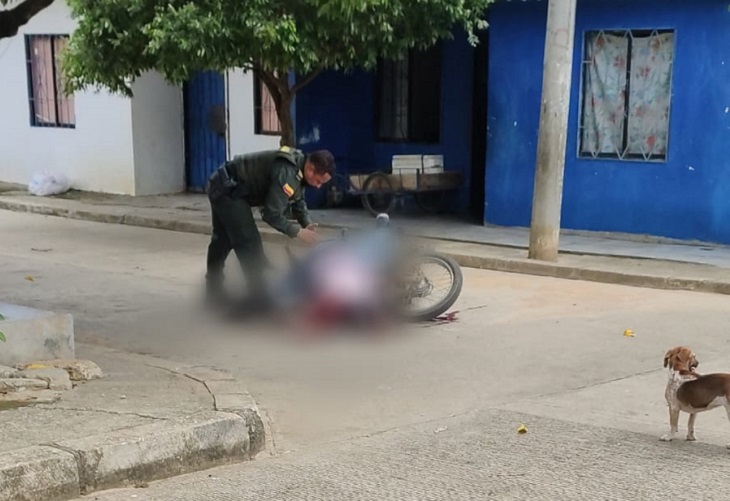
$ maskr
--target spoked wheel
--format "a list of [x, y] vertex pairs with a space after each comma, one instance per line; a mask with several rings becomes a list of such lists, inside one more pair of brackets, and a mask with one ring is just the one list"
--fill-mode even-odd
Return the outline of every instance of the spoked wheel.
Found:
[[459, 265], [452, 258], [436, 253], [419, 254], [410, 265], [406, 275], [402, 280], [400, 287], [401, 301], [399, 313], [407, 320], [420, 322], [430, 320], [444, 313], [455, 303], [459, 296], [463, 285], [463, 276]]
[[377, 172], [367, 177], [362, 187], [363, 193], [362, 198], [363, 206], [374, 216], [383, 213], [389, 214], [395, 206], [396, 202], [396, 195], [391, 182], [387, 175]]

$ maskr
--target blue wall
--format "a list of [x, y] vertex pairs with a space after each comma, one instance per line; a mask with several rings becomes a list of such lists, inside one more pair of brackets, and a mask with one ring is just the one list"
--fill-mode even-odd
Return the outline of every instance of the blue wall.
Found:
[[[339, 173], [363, 173], [390, 169], [392, 154], [443, 154], [446, 170], [462, 170], [464, 174], [464, 187], [459, 196], [454, 197], [454, 209], [461, 211], [468, 207], [469, 179], [471, 168], [471, 115], [473, 60], [473, 49], [468, 43], [464, 34], [460, 33], [453, 40], [444, 42], [441, 81], [441, 142], [437, 144], [385, 143], [376, 141], [375, 119], [374, 74], [360, 71], [347, 74], [336, 72], [328, 72], [321, 75], [299, 92], [296, 99], [296, 126], [298, 145], [305, 151], [322, 148], [329, 149], [335, 155]], [[323, 200], [324, 192], [307, 193], [307, 202], [314, 206]], [[317, 141], [313, 132], [316, 128], [319, 133]]]
[[[299, 147], [306, 152], [318, 149], [329, 149], [335, 157], [338, 173], [369, 171], [373, 170], [372, 134], [371, 130], [373, 121], [371, 115], [374, 104], [373, 91], [373, 80], [370, 74], [362, 72], [347, 74], [331, 71], [322, 74], [297, 93], [296, 100], [297, 111], [295, 127]], [[327, 193], [323, 190], [306, 190], [306, 198], [310, 207], [318, 207], [324, 200]]]
[[[730, 114], [725, 109], [730, 106], [730, 12], [727, 1], [711, 0], [578, 0], [573, 81], [565, 171], [562, 222], [563, 228], [650, 234], [669, 237], [730, 243]], [[581, 67], [584, 32], [601, 29], [650, 29], [671, 28], [676, 30], [668, 157], [666, 163], [581, 159], [577, 158]], [[489, 104], [485, 220], [492, 224], [526, 226], [530, 223], [539, 117], [547, 1], [498, 3], [492, 7], [490, 17]]]

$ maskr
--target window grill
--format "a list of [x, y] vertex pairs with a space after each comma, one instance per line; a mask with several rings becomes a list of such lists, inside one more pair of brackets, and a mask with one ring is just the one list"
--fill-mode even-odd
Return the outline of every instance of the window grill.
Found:
[[399, 142], [438, 143], [440, 139], [442, 56], [440, 45], [436, 45], [425, 51], [410, 50], [404, 57], [394, 60], [379, 60], [376, 73], [376, 135], [379, 140]]
[[65, 80], [59, 64], [59, 56], [66, 47], [68, 40], [68, 35], [25, 35], [28, 79], [28, 90], [31, 126], [50, 127], [74, 128], [76, 124], [74, 96], [70, 95], [66, 96], [63, 92]]
[[623, 160], [666, 161], [668, 147], [672, 73], [675, 35], [673, 30], [634, 30], [606, 31], [600, 30], [586, 33], [584, 50], [580, 129], [580, 156], [586, 158], [610, 158]]
[[273, 98], [269, 90], [264, 83], [258, 76], [254, 76], [254, 95], [255, 133], [262, 135], [279, 135], [281, 132], [281, 124], [277, 114], [276, 106]]

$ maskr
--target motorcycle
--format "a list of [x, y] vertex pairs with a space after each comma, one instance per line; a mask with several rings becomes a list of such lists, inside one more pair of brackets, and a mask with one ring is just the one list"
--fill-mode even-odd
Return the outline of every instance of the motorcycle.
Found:
[[[459, 265], [450, 257], [437, 252], [427, 246], [414, 244], [398, 229], [392, 228], [388, 214], [379, 214], [376, 219], [376, 228], [351, 236], [348, 230], [342, 230], [339, 238], [323, 241], [314, 247], [302, 258], [296, 257], [289, 246], [285, 247], [290, 261], [290, 269], [273, 293], [279, 311], [304, 311], [310, 318], [325, 319], [330, 322], [351, 320], [368, 321], [385, 318], [411, 322], [425, 322], [440, 316], [455, 304], [463, 288], [463, 276]], [[431, 267], [439, 273], [429, 273]]]

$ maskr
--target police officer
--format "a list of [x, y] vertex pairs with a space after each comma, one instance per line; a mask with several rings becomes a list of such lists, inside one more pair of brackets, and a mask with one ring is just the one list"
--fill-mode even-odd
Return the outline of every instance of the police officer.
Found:
[[[324, 149], [306, 155], [299, 150], [283, 146], [278, 150], [265, 151], [237, 156], [220, 167], [209, 178], [206, 188], [212, 211], [212, 234], [207, 256], [206, 291], [208, 300], [216, 302], [223, 298], [223, 270], [225, 261], [231, 250], [234, 251], [246, 277], [249, 292], [253, 298], [264, 293], [263, 271], [268, 265], [261, 238], [251, 208], [255, 206], [263, 206], [262, 219], [270, 226], [291, 238], [297, 238], [310, 245], [317, 241], [316, 226], [310, 219], [304, 197], [304, 186], [319, 188], [330, 180], [336, 169], [332, 154]], [[285, 215], [289, 207], [298, 224], [291, 223]]]

